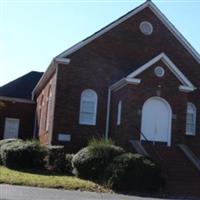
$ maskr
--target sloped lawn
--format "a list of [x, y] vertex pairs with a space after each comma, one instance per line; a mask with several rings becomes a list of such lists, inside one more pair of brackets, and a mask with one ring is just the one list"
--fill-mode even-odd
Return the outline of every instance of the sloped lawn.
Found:
[[69, 190], [80, 190], [89, 191], [102, 192], [106, 192], [106, 189], [99, 185], [90, 181], [81, 180], [81, 179], [74, 177], [64, 175], [60, 176], [54, 175], [36, 174], [34, 173], [17, 171], [13, 170], [0, 166], [0, 183], [10, 184], [17, 185], [34, 186], [38, 187], [57, 188], [61, 188]]

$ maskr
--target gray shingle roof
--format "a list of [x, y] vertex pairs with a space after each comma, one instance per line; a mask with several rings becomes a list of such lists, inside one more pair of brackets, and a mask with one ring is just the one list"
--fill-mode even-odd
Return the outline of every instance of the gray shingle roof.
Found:
[[32, 91], [40, 79], [43, 74], [42, 72], [40, 72], [32, 71], [6, 84], [1, 87], [0, 88], [0, 96], [3, 96], [16, 98], [31, 99], [32, 93]]

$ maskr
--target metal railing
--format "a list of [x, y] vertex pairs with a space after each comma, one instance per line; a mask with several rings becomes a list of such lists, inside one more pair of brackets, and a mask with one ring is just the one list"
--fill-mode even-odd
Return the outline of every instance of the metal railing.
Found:
[[[158, 160], [160, 163], [160, 165], [163, 161], [163, 158], [161, 156], [155, 148], [153, 143], [151, 143], [153, 142], [147, 139], [147, 138], [139, 128], [135, 126], [134, 128], [135, 128], [138, 133], [139, 131], [139, 133], [144, 139], [147, 144], [151, 146], [151, 150], [152, 148], [154, 155], [155, 153], [155, 156]], [[152, 158], [154, 160], [151, 156], [150, 154], [150, 158]]]

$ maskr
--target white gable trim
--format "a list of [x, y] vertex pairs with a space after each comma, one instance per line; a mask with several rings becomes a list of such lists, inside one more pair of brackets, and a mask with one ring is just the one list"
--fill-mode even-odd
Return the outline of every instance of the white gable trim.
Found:
[[127, 78], [131, 78], [130, 79], [134, 78], [147, 69], [160, 60], [164, 63], [177, 78], [183, 85], [185, 87], [190, 88], [192, 91], [197, 88], [195, 88], [195, 87], [189, 80], [178, 68], [169, 58], [165, 53], [162, 53], [160, 54], [145, 64], [140, 67], [136, 70], [127, 76]]
[[110, 86], [110, 88], [112, 91], [116, 91], [125, 86], [129, 84], [137, 85], [140, 84], [141, 80], [139, 79], [133, 78], [129, 78], [127, 77], [122, 79]]
[[180, 91], [188, 93], [193, 91], [195, 90], [191, 88], [186, 86], [180, 85], [179, 88]]
[[136, 14], [144, 9], [144, 8], [149, 7], [152, 11], [161, 21], [169, 30], [178, 40], [194, 58], [200, 65], [200, 55], [191, 45], [186, 39], [164, 15], [151, 1], [148, 1], [146, 2], [129, 13], [120, 18], [91, 36], [80, 42], [76, 44], [70, 48], [63, 52], [56, 57], [61, 58], [66, 57], [69, 55], [73, 53], [81, 48], [94, 40], [102, 35], [107, 32]]
[[122, 17], [121, 17], [117, 20], [107, 26], [106, 26], [99, 31], [90, 36], [84, 40], [76, 44], [60, 54], [56, 57], [65, 57], [73, 53], [81, 48], [91, 42], [105, 33], [112, 29], [118, 25], [122, 23], [134, 15], [141, 11], [148, 6], [149, 2], [145, 2], [145, 3], [141, 5], [127, 14]]
[[177, 29], [167, 18], [158, 8], [159, 7], [156, 7], [154, 3], [150, 2], [149, 5], [149, 7], [154, 13], [162, 22], [170, 31], [178, 40], [186, 49], [196, 60], [200, 65], [200, 55], [192, 46], [187, 40]]

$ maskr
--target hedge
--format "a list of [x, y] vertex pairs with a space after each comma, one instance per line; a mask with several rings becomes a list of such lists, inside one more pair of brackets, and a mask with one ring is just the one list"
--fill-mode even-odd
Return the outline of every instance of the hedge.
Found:
[[1, 154], [1, 150], [3, 146], [3, 145], [14, 142], [19, 141], [23, 141], [19, 139], [2, 139], [4, 140], [0, 140], [0, 165], [4, 164], [2, 163]]
[[160, 174], [160, 168], [153, 162], [151, 160], [144, 156], [139, 154], [125, 153], [116, 157], [113, 161], [107, 168], [105, 172], [105, 178], [107, 182], [108, 187], [109, 187], [116, 190], [122, 190], [143, 191], [152, 191], [158, 189], [162, 184], [162, 180]]
[[34, 141], [27, 141], [25, 142], [21, 140], [18, 140], [2, 145], [1, 150], [1, 157], [3, 165], [10, 168], [24, 169], [31, 168], [40, 168], [44, 166], [44, 158], [46, 154], [46, 150], [45, 147], [41, 146], [38, 142]]

